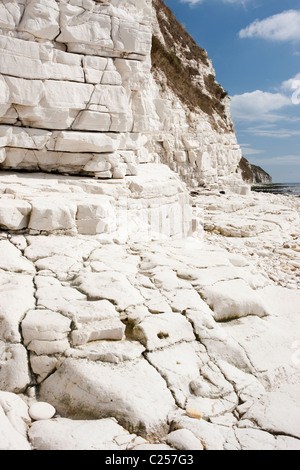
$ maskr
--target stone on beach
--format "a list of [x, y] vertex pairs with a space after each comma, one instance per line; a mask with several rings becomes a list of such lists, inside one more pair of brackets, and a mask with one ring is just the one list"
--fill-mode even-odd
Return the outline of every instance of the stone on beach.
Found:
[[57, 411], [67, 417], [75, 419], [83, 419], [88, 416], [91, 420], [113, 416], [127, 429], [145, 436], [158, 435], [164, 432], [167, 428], [168, 415], [174, 411], [175, 404], [171, 394], [161, 376], [145, 360], [127, 361], [120, 365], [112, 366], [106, 363], [100, 363], [83, 360], [66, 359], [58, 370], [43, 382], [40, 389], [40, 397], [46, 400], [50, 398]]
[[31, 427], [29, 431], [29, 437], [35, 450], [118, 450], [133, 446], [139, 442], [139, 438], [135, 435], [131, 434], [119, 425], [114, 418], [108, 418], [96, 420], [73, 420], [66, 418], [57, 418], [50, 420], [36, 421]]
[[51, 404], [43, 402], [38, 402], [34, 404], [32, 404], [29, 408], [29, 414], [32, 419], [36, 421], [43, 420], [48, 420], [52, 418], [55, 415], [56, 411], [54, 407]]

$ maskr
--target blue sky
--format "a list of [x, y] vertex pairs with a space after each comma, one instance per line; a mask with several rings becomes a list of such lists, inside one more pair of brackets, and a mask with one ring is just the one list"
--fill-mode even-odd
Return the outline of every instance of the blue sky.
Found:
[[231, 110], [238, 140], [244, 155], [251, 163], [261, 166], [272, 175], [274, 182], [300, 182], [300, 0], [165, 0], [165, 2], [199, 45], [206, 49], [216, 71], [216, 77], [232, 98]]

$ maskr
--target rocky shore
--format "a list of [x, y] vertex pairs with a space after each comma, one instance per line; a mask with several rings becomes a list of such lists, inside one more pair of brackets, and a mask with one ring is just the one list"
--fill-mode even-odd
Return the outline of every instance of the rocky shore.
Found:
[[100, 236], [50, 234], [46, 235], [15, 234], [2, 230], [0, 244], [1, 305], [0, 352], [0, 449], [75, 450], [162, 450], [166, 449], [189, 450], [300, 450], [300, 407], [298, 398], [300, 389], [300, 277], [300, 241], [299, 197], [251, 193], [249, 197], [209, 192], [192, 196], [193, 216], [203, 220], [192, 237], [170, 240], [163, 237], [147, 242], [138, 236], [124, 243], [120, 240], [105, 240]]
[[228, 94], [216, 80], [215, 70], [205, 50], [198, 46], [162, 0], [6, 0], [0, 3], [0, 414], [0, 450], [259, 450], [300, 450], [300, 278], [300, 241], [299, 198], [251, 192], [248, 179], [243, 179], [240, 164], [242, 154], [234, 130]]

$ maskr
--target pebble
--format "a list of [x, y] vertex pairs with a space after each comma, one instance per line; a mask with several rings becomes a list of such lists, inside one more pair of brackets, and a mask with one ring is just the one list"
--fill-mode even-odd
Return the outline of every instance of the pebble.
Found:
[[29, 410], [29, 414], [32, 419], [37, 421], [38, 420], [45, 420], [50, 419], [55, 415], [56, 411], [56, 410], [51, 404], [44, 402], [37, 402], [30, 406]]
[[192, 408], [187, 408], [186, 411], [186, 415], [191, 418], [198, 419], [202, 419], [203, 415], [197, 410]]

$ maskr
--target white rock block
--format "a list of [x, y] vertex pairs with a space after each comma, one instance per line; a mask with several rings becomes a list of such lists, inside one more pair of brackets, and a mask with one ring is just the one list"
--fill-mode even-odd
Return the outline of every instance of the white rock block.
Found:
[[19, 169], [28, 168], [28, 163], [33, 163], [34, 170], [36, 167], [37, 161], [34, 154], [31, 150], [27, 150], [22, 148], [6, 148], [6, 158], [1, 167], [7, 169]]
[[120, 75], [117, 71], [108, 71], [108, 70], [103, 72], [102, 81], [101, 79], [101, 84], [106, 85], [122, 85], [122, 79]]
[[126, 166], [127, 166], [126, 173], [127, 176], [137, 176], [138, 174], [138, 165], [136, 164], [131, 163], [127, 163]]
[[6, 240], [0, 240], [0, 269], [6, 270], [10, 272], [22, 273], [35, 274], [35, 269], [33, 264], [29, 260], [22, 256], [21, 251], [13, 245], [10, 241]]
[[150, 72], [149, 67], [145, 68], [144, 62], [133, 60], [119, 59], [115, 59], [115, 64], [116, 68], [121, 75], [123, 84], [131, 90], [136, 91], [143, 90], [149, 80]]
[[127, 114], [123, 113], [112, 113], [110, 114], [111, 118], [111, 122], [110, 131], [113, 132], [127, 132], [131, 130], [133, 125], [134, 118], [129, 108]]
[[227, 321], [225, 320], [240, 318], [249, 315], [256, 315], [259, 317], [263, 317], [269, 315], [268, 309], [260, 297], [259, 292], [253, 289], [242, 279], [233, 279], [235, 280], [223, 281], [218, 282], [211, 286], [201, 289], [201, 293], [214, 312], [214, 317], [216, 321]]
[[33, 422], [29, 430], [29, 438], [32, 445], [36, 450], [103, 450], [119, 450], [120, 446], [117, 444], [118, 440], [122, 440], [127, 443], [131, 442], [135, 436], [130, 434], [116, 422], [115, 418], [110, 418], [95, 420], [75, 420], [64, 418], [55, 418], [51, 420]]
[[65, 338], [66, 339], [52, 341], [42, 340], [35, 339], [31, 341], [27, 347], [27, 349], [34, 353], [38, 355], [44, 355], [63, 354], [70, 346], [69, 341]]
[[45, 97], [42, 104], [44, 107], [53, 108], [67, 108], [76, 109], [80, 110], [85, 108], [89, 102], [92, 95], [94, 89], [93, 85], [89, 84], [78, 83], [69, 81], [48, 80], [44, 83], [45, 91]]
[[11, 31], [15, 29], [19, 22], [22, 16], [24, 9], [24, 1], [8, 0], [3, 0], [0, 6], [0, 28], [5, 30], [9, 30]]
[[56, 411], [54, 407], [50, 404], [45, 402], [39, 402], [32, 404], [29, 408], [29, 414], [32, 419], [36, 421], [44, 420], [48, 420], [52, 418], [55, 415]]
[[106, 68], [107, 64], [107, 59], [102, 57], [92, 56], [86, 56], [84, 57], [83, 58], [83, 65], [85, 76], [85, 81], [88, 83], [96, 84], [100, 84], [102, 79], [103, 73]]
[[36, 107], [30, 107], [15, 105], [19, 116], [19, 118], [24, 126], [33, 127], [31, 128], [37, 127], [47, 129], [65, 129], [71, 127], [78, 113], [78, 110], [69, 107], [58, 109], [38, 106]]
[[[51, 132], [45, 130], [39, 129], [33, 129], [21, 127], [2, 126], [0, 130], [0, 134], [6, 133], [7, 137], [7, 146], [24, 149], [38, 149], [43, 150], [51, 136]], [[12, 155], [9, 156], [12, 158]]]
[[71, 301], [62, 309], [62, 313], [67, 316], [74, 321], [75, 324], [82, 323], [86, 323], [89, 321], [98, 321], [106, 319], [118, 318], [118, 314], [115, 308], [112, 303], [107, 300], [92, 301], [94, 302], [80, 300], [82, 301]]
[[57, 341], [66, 338], [71, 329], [71, 320], [56, 312], [53, 312], [49, 310], [31, 310], [26, 315], [21, 326], [24, 343], [30, 350], [30, 342], [34, 340], [47, 341]]
[[69, 171], [78, 171], [84, 167], [93, 156], [93, 154], [83, 153], [55, 152], [51, 152], [42, 152], [41, 153], [35, 152], [40, 166], [50, 164], [52, 168], [65, 169]]
[[130, 53], [140, 54], [145, 56], [149, 54], [151, 49], [151, 45], [152, 35], [149, 26], [144, 25], [130, 21], [119, 20], [114, 16], [112, 24], [112, 36], [114, 40], [114, 44], [116, 49]]
[[118, 272], [105, 272], [101, 273], [87, 273], [83, 275], [79, 275], [74, 281], [74, 285], [79, 287], [81, 291], [86, 293], [93, 300], [107, 299], [115, 304], [117, 309], [124, 310], [131, 305], [138, 304], [142, 304], [144, 300], [137, 289], [131, 285], [126, 276]]
[[72, 126], [72, 129], [77, 130], [93, 131], [104, 132], [109, 132], [111, 125], [111, 119], [110, 114], [106, 113], [89, 110], [85, 110], [80, 113]]
[[187, 158], [186, 156], [186, 152], [184, 151], [175, 151], [174, 154], [175, 161], [179, 163], [185, 163]]
[[110, 179], [114, 176], [113, 175], [111, 171], [104, 171], [100, 172], [96, 172], [94, 176], [96, 177], [94, 178], [103, 179]]
[[186, 429], [190, 430], [203, 445], [206, 450], [224, 450], [224, 446], [226, 441], [226, 438], [221, 431], [220, 427], [207, 421], [203, 419], [194, 419], [187, 416], [180, 416], [174, 420], [173, 424], [173, 428], [178, 429]]
[[123, 339], [125, 331], [125, 325], [117, 318], [112, 319], [107, 319], [100, 321], [87, 323], [83, 325], [77, 330], [73, 330], [71, 334], [71, 339], [74, 346], [85, 344], [94, 341], [101, 341], [105, 340], [114, 341], [119, 341]]
[[0, 199], [0, 228], [7, 230], [20, 230], [25, 228], [28, 226], [29, 218], [31, 210], [31, 205], [27, 202], [22, 200], [12, 199]]
[[60, 33], [59, 18], [60, 13], [58, 3], [54, 0], [30, 0], [26, 5], [22, 20], [18, 27], [18, 30], [27, 32], [38, 38], [52, 40]]
[[27, 429], [30, 423], [30, 418], [28, 414], [28, 406], [21, 398], [21, 397], [11, 392], [1, 391], [0, 394], [0, 450], [31, 450], [31, 446], [27, 439]]
[[129, 108], [130, 110], [129, 98], [124, 87], [120, 86], [100, 85], [96, 85], [92, 96], [90, 101], [90, 105], [100, 105], [105, 106], [110, 113], [123, 113], [127, 114]]
[[31, 381], [29, 373], [27, 356], [27, 352], [24, 346], [20, 344], [11, 344], [0, 341], [0, 362], [1, 366], [0, 385], [0, 389], [6, 391], [14, 393], [23, 393]]
[[19, 323], [27, 311], [35, 307], [34, 288], [31, 276], [33, 275], [0, 271], [0, 339], [14, 343], [20, 342], [21, 338], [19, 328]]
[[[61, 34], [55, 39], [60, 42], [73, 45], [73, 50], [76, 50], [76, 45], [89, 45], [96, 46], [99, 53], [103, 47], [112, 49], [113, 45], [111, 38], [111, 17], [106, 14], [102, 14], [95, 11], [90, 12], [76, 6], [65, 4], [60, 7], [61, 13], [60, 23], [61, 29]], [[79, 53], [80, 48], [78, 50]]]
[[172, 345], [147, 353], [147, 358], [150, 362], [160, 373], [165, 379], [177, 403], [184, 408], [187, 400], [191, 393], [190, 383], [200, 378], [199, 370], [201, 369], [202, 363], [200, 354], [201, 348], [197, 342], [179, 342]]
[[[115, 225], [114, 219], [115, 217], [114, 212], [109, 200], [108, 201], [102, 198], [97, 201], [84, 203], [79, 203], [77, 212], [76, 221], [78, 233], [90, 235], [107, 232], [107, 231], [112, 230]], [[101, 173], [96, 173], [95, 176], [101, 175]], [[110, 175], [111, 178], [111, 172]]]
[[112, 133], [101, 133], [81, 132], [63, 131], [53, 135], [53, 141], [47, 145], [50, 151], [51, 150], [70, 152], [85, 152], [106, 153], [115, 152], [118, 148], [120, 140], [120, 136]]
[[[4, 162], [6, 158], [6, 152], [5, 148], [0, 148], [0, 164]], [[0, 139], [1, 141], [1, 137]]]
[[163, 379], [157, 371], [145, 359], [138, 359], [134, 361], [126, 361], [120, 364], [116, 364], [112, 367], [110, 363], [93, 362], [86, 360], [78, 360], [70, 358], [65, 360], [59, 369], [41, 384], [40, 393], [40, 398], [53, 404], [59, 413], [67, 417], [71, 414], [73, 418], [80, 419], [92, 418], [97, 419], [109, 416], [114, 416], [120, 424], [131, 432], [135, 432], [148, 437], [160, 435], [168, 429], [168, 414], [175, 412], [174, 400]]
[[123, 163], [119, 163], [117, 167], [115, 168], [114, 169], [113, 174], [113, 178], [116, 179], [124, 179], [127, 173], [127, 164]]
[[203, 450], [203, 446], [200, 441], [190, 430], [186, 429], [179, 429], [174, 431], [167, 435], [166, 442], [177, 449], [182, 451], [185, 450]]
[[10, 77], [6, 76], [5, 79], [8, 86], [10, 94], [9, 99], [10, 103], [16, 104], [24, 106], [38, 106], [40, 102], [44, 96], [44, 83], [40, 80], [27, 80], [15, 77]]
[[95, 84], [100, 84], [102, 79], [103, 73], [103, 71], [99, 70], [89, 69], [91, 68], [86, 68], [85, 71], [85, 79], [86, 83]]
[[0, 108], [2, 116], [5, 113], [9, 107], [10, 99], [10, 91], [5, 79], [4, 78], [4, 77], [0, 75]]
[[134, 328], [133, 331], [134, 338], [139, 341], [150, 351], [171, 345], [183, 340], [187, 341], [191, 341], [195, 339], [191, 325], [181, 314], [175, 313], [167, 313], [163, 314], [159, 314], [147, 317]]
[[30, 357], [30, 362], [31, 368], [36, 377], [37, 383], [39, 383], [42, 381], [56, 369], [59, 359], [54, 356], [40, 355], [39, 356], [34, 353], [31, 352]]
[[91, 160], [85, 165], [83, 170], [86, 172], [103, 172], [107, 171], [111, 169], [111, 164], [103, 159], [101, 159], [101, 155], [100, 157], [95, 157]]
[[270, 432], [277, 435], [280, 434], [294, 437], [298, 439], [300, 438], [300, 427], [299, 420], [300, 412], [298, 404], [299, 389], [300, 389], [299, 383], [294, 384], [284, 383], [274, 391], [265, 393], [265, 394], [259, 401], [255, 401], [243, 417], [244, 419], [255, 420], [255, 421], [261, 429], [266, 429]]
[[194, 165], [196, 161], [197, 157], [197, 153], [193, 150], [189, 150], [188, 153], [188, 160], [191, 165]]
[[101, 219], [109, 217], [113, 215], [113, 210], [110, 198], [105, 196], [100, 196], [98, 200], [83, 202], [78, 203], [77, 215], [76, 216], [77, 220], [91, 219], [95, 218], [97, 219]]
[[142, 354], [145, 349], [139, 342], [130, 341], [130, 342], [124, 340], [122, 341], [101, 341], [90, 343], [77, 347], [66, 352], [69, 357], [85, 358], [94, 361], [101, 360], [99, 361], [115, 364], [129, 360], [135, 360], [142, 357]]
[[77, 209], [76, 204], [67, 203], [63, 205], [57, 203], [56, 199], [50, 198], [42, 198], [39, 200], [32, 201], [32, 209], [28, 226], [28, 228], [33, 230], [51, 232], [55, 230], [69, 230], [75, 228], [75, 220]]
[[61, 6], [61, 15], [60, 19], [61, 33], [56, 40], [63, 43], [67, 44], [72, 47], [72, 52], [83, 52], [85, 48], [81, 46], [87, 46], [87, 50], [93, 46], [100, 56], [101, 48], [112, 49], [113, 45], [111, 38], [111, 17], [106, 14], [102, 14], [96, 11], [88, 11], [76, 6], [66, 4]]

